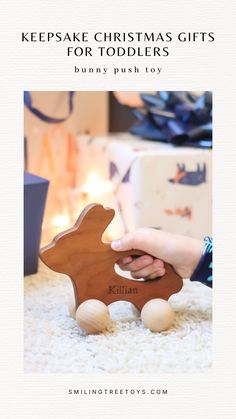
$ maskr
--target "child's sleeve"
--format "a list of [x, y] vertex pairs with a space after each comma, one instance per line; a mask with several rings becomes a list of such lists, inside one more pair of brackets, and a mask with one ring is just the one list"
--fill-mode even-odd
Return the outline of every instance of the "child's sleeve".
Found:
[[193, 274], [190, 279], [192, 281], [198, 281], [210, 287], [212, 287], [212, 250], [213, 246], [212, 239], [212, 238], [208, 237], [208, 236], [204, 238], [205, 244], [201, 258]]

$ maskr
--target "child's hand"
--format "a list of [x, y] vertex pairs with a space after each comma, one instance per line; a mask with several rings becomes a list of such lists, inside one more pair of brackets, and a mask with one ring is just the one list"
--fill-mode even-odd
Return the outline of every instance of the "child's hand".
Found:
[[198, 240], [184, 236], [172, 234], [162, 231], [149, 228], [142, 228], [124, 236], [124, 237], [119, 240], [111, 242], [112, 249], [118, 251], [122, 251], [134, 249], [141, 250], [148, 254], [136, 258], [129, 256], [119, 260], [118, 263], [122, 270], [129, 270], [133, 278], [138, 279], [138, 278], [151, 279], [165, 275], [164, 262], [171, 264], [176, 272], [183, 278], [189, 278], [193, 273], [200, 259], [204, 245], [204, 241]]
[[127, 256], [119, 260], [118, 264], [121, 269], [125, 271], [129, 271], [134, 279], [142, 278], [147, 279], [154, 279], [163, 276], [165, 273], [164, 265], [163, 261], [147, 254], [142, 256], [137, 257], [131, 256]]

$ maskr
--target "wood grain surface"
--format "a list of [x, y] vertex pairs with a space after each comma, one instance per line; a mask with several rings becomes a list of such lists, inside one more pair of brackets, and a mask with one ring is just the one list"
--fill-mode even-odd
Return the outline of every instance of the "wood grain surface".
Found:
[[68, 275], [72, 281], [74, 288], [76, 307], [85, 300], [92, 299], [97, 299], [102, 301], [107, 305], [119, 300], [131, 301], [140, 311], [146, 302], [154, 298], [161, 298], [167, 300], [171, 295], [180, 291], [184, 281], [175, 273], [170, 265], [165, 264], [166, 272], [164, 276], [158, 279], [146, 281], [131, 280], [118, 275], [115, 270], [114, 266], [120, 258], [129, 255], [141, 255], [144, 253], [136, 249], [124, 252], [115, 252], [108, 243], [103, 243], [101, 239], [104, 231], [115, 215], [115, 211], [109, 208], [105, 208], [99, 204], [91, 204], [84, 209], [74, 226], [64, 232], [57, 235], [50, 244], [40, 250], [40, 258], [50, 269]]

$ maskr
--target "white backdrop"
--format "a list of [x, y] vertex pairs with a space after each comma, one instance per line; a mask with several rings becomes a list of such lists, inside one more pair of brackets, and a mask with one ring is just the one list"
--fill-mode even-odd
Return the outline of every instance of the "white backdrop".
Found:
[[[1, 342], [1, 418], [105, 418], [116, 417], [155, 418], [234, 418], [235, 404], [235, 326], [233, 322], [235, 311], [235, 196], [235, 143], [236, 122], [235, 113], [235, 1], [230, 1], [150, 0], [143, 2], [136, 0], [69, 1], [23, 0], [19, 2], [11, 0], [2, 0], [1, 5], [1, 93], [1, 244]], [[23, 90], [145, 90], [167, 90], [212, 90], [214, 94], [214, 210], [213, 215], [214, 237], [214, 343], [214, 367], [211, 374], [203, 375], [133, 376], [23, 375], [23, 255], [23, 214], [22, 183], [23, 161]], [[64, 45], [21, 44], [21, 31], [121, 31], [171, 32], [190, 31], [215, 31], [215, 43], [190, 45], [170, 43], [171, 56], [162, 58], [106, 58], [93, 57], [87, 60], [74, 57], [67, 58]], [[168, 396], [73, 396], [68, 394], [68, 388], [90, 387], [141, 388], [149, 386], [155, 388], [168, 388]], [[113, 66], [163, 67], [160, 75], [136, 73], [112, 76]], [[75, 74], [72, 69], [76, 66], [105, 66], [112, 70], [106, 74]]]

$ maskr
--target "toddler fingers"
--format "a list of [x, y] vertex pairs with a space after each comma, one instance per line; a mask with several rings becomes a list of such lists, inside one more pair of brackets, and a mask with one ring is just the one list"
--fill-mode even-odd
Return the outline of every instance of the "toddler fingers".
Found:
[[165, 272], [166, 272], [164, 268], [163, 269], [159, 269], [161, 270], [155, 272], [148, 276], [143, 279], [147, 280], [151, 280], [162, 277], [163, 275], [164, 277]]
[[[138, 271], [152, 264], [154, 260], [153, 257], [152, 257], [148, 255], [141, 255], [143, 256], [132, 258], [131, 262], [120, 264], [119, 262], [119, 265], [122, 270], [137, 271]], [[126, 258], [123, 258], [123, 260], [124, 262]]]
[[117, 261], [117, 263], [121, 269], [132, 262], [133, 261], [133, 257], [131, 256], [126, 256], [122, 258]]
[[159, 267], [157, 268], [154, 263], [144, 268], [137, 271], [131, 271], [131, 274], [134, 279], [138, 279], [142, 278], [147, 279], [153, 279], [160, 276], [163, 276], [165, 272], [165, 270], [163, 267]]

